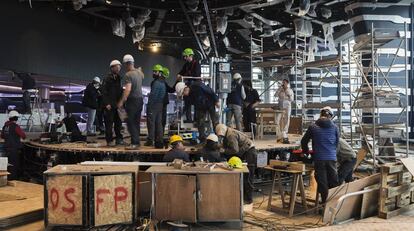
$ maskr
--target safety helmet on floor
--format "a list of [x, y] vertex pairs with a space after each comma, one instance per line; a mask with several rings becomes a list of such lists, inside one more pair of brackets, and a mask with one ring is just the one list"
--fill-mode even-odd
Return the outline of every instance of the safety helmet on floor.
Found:
[[152, 70], [155, 71], [162, 72], [163, 69], [162, 65], [158, 64], [157, 64], [153, 66]]
[[167, 67], [163, 67], [161, 72], [163, 77], [166, 78], [168, 78], [170, 74], [170, 72], [168, 68]]
[[236, 73], [233, 75], [233, 79], [236, 80], [238, 80], [242, 78], [241, 74], [240, 73]]
[[123, 63], [125, 63], [132, 62], [133, 64], [134, 60], [134, 59], [132, 55], [128, 54], [127, 54], [125, 55], [124, 55], [123, 59]]
[[20, 116], [18, 112], [14, 110], [13, 110], [9, 112], [8, 116], [9, 118], [18, 117]]
[[183, 140], [181, 136], [177, 135], [173, 135], [170, 137], [169, 144], [171, 145], [177, 142], [183, 142]]
[[110, 67], [112, 67], [116, 65], [121, 65], [121, 62], [118, 60], [112, 60], [110, 64]]
[[239, 168], [237, 169], [243, 168], [243, 164], [241, 159], [239, 157], [235, 156], [231, 157], [228, 161], [228, 163], [229, 167], [234, 168]]
[[176, 92], [178, 97], [182, 97], [184, 90], [186, 86], [187, 85], [183, 82], [178, 82], [175, 87]]
[[194, 55], [194, 53], [192, 49], [190, 48], [186, 48], [182, 53], [183, 56], [187, 56]]
[[99, 77], [94, 77], [93, 80], [95, 82], [100, 83], [101, 81]]
[[321, 115], [329, 115], [330, 117], [334, 117], [332, 116], [334, 115], [331, 107], [329, 106], [325, 106], [327, 107], [322, 108], [320, 112], [321, 112]]
[[214, 142], [218, 142], [218, 136], [214, 134], [209, 134], [211, 135], [208, 135], [206, 139]]
[[227, 127], [226, 125], [222, 124], [218, 124], [215, 128], [215, 132], [217, 136], [225, 136], [226, 133], [228, 128]]

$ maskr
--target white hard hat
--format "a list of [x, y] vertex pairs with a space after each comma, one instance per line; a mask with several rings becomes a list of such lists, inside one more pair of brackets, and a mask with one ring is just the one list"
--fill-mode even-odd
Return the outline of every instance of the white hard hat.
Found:
[[20, 116], [18, 112], [14, 110], [13, 110], [9, 112], [8, 117], [10, 118], [15, 117], [19, 117]]
[[101, 81], [99, 77], [95, 77], [94, 76], [93, 81], [96, 82], [100, 83]]
[[333, 112], [331, 107], [330, 106], [326, 106], [322, 108], [321, 111], [321, 112], [324, 111], [330, 115], [332, 118], [333, 116]]
[[218, 136], [214, 134], [209, 134], [211, 135], [207, 136], [207, 140], [210, 140], [214, 142], [218, 142]]
[[117, 65], [121, 65], [121, 62], [118, 60], [112, 60], [110, 64], [110, 67]]
[[123, 63], [132, 62], [134, 62], [134, 59], [132, 55], [128, 54], [127, 54], [125, 55], [124, 55], [123, 59]]
[[243, 78], [242, 77], [240, 73], [236, 73], [233, 75], [233, 79], [236, 80]]
[[226, 125], [222, 124], [218, 124], [215, 129], [215, 132], [217, 136], [225, 136], [226, 133], [228, 128], [227, 127]]
[[176, 92], [178, 97], [182, 97], [184, 90], [186, 86], [187, 85], [183, 82], [178, 82], [175, 87]]

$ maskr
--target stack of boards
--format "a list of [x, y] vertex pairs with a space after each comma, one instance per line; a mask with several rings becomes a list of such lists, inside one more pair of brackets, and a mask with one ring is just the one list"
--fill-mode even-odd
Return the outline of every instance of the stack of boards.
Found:
[[8, 185], [0, 188], [0, 230], [10, 227], [30, 223], [34, 221], [43, 219], [44, 210], [43, 207], [44, 203], [43, 198], [43, 186], [41, 185], [31, 183], [16, 181], [11, 181]]

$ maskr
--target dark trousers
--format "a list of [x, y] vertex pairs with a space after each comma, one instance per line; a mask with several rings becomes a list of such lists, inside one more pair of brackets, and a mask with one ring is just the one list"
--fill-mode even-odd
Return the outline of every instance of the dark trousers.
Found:
[[245, 175], [243, 180], [244, 184], [243, 186], [244, 190], [244, 200], [248, 203], [252, 203], [253, 199], [253, 191], [254, 187], [253, 184], [254, 176], [257, 165], [257, 153], [255, 148], [253, 147], [243, 154], [241, 157], [243, 160], [247, 161], [247, 166], [249, 170], [248, 176]]
[[118, 142], [122, 141], [123, 137], [121, 131], [122, 126], [122, 122], [119, 117], [117, 109], [113, 108], [110, 110], [104, 109], [105, 132], [105, 138], [107, 143], [111, 143], [113, 140], [113, 129], [115, 130], [116, 140]]
[[338, 179], [336, 165], [336, 161], [330, 160], [318, 160], [320, 161], [315, 160], [314, 163], [315, 172], [315, 176], [317, 184], [318, 191], [321, 195], [322, 204], [324, 204], [325, 203], [328, 196], [328, 192], [330, 188], [336, 187], [338, 184]]
[[28, 114], [32, 113], [31, 112], [31, 93], [28, 91], [26, 89], [23, 93], [23, 99], [22, 97], [23, 103], [23, 113]]
[[162, 126], [163, 126], [163, 120], [162, 122], [163, 114], [163, 110], [164, 106], [163, 103], [154, 103], [156, 104], [147, 105], [148, 128], [148, 140], [151, 141], [155, 141], [156, 144], [163, 144], [163, 134], [164, 130]]
[[352, 158], [354, 159], [342, 161], [339, 166], [338, 171], [338, 183], [339, 185], [343, 183], [345, 181], [346, 183], [354, 181], [353, 180], [352, 174], [353, 176], [353, 169], [356, 163], [357, 159], [356, 158]]
[[210, 105], [212, 106], [206, 109], [197, 109], [196, 107], [197, 118], [196, 116], [197, 121], [197, 125], [199, 134], [199, 140], [202, 142], [204, 142], [207, 136], [206, 132], [206, 128], [209, 128], [209, 122], [206, 122], [206, 115], [208, 114], [212, 123], [214, 129], [218, 123], [218, 117], [215, 111], [215, 107], [214, 105]]
[[186, 120], [192, 121], [193, 119], [192, 120], [191, 107], [191, 101], [189, 96], [185, 96], [183, 97], [184, 101], [183, 113], [185, 114], [186, 118]]
[[11, 165], [13, 165], [8, 167], [8, 172], [9, 170], [10, 174], [8, 177], [9, 180], [19, 180], [22, 175], [22, 160], [21, 149], [17, 148], [6, 148], [6, 154], [8, 158], [8, 161]]
[[141, 114], [143, 106], [143, 99], [141, 98], [128, 98], [126, 102], [125, 108], [127, 113], [128, 118], [127, 119], [127, 124], [128, 130], [131, 136], [131, 144], [134, 145], [139, 145], [140, 143], [140, 124]]
[[97, 109], [96, 114], [96, 118], [95, 120], [96, 126], [98, 129], [98, 131], [104, 131], [104, 122], [103, 115], [104, 113], [102, 109]]
[[[256, 116], [256, 112], [254, 108], [249, 107], [247, 108], [243, 108], [243, 113], [242, 111], [243, 117], [243, 121], [244, 131], [247, 132], [251, 132], [251, 124], [254, 123], [256, 124], [257, 121]], [[255, 128], [254, 131], [252, 132], [255, 132]]]

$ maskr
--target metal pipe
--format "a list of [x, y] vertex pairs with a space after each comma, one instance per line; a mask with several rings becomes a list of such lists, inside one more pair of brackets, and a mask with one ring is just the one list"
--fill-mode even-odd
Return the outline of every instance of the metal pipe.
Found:
[[[409, 119], [409, 114], [408, 109], [409, 105], [408, 90], [408, 83], [409, 85], [408, 77], [409, 79], [408, 72], [408, 48], [407, 29], [407, 24], [405, 21], [404, 26], [404, 38], [405, 48], [404, 46], [405, 51], [405, 55], [404, 59], [405, 63], [405, 79], [406, 77], [405, 85], [406, 105], [406, 150], [406, 156], [408, 159], [409, 155], [409, 133], [408, 129]], [[411, 51], [411, 56], [413, 56], [413, 54]], [[413, 39], [411, 36], [411, 40]]]
[[179, 3], [184, 14], [192, 32], [194, 37], [195, 37], [197, 44], [202, 53], [203, 57], [201, 58], [207, 58], [207, 56], [201, 44], [200, 38], [198, 37], [197, 33], [196, 33], [191, 20], [188, 14], [184, 4], [183, 4], [182, 0], [179, 0]]
[[[208, 7], [207, 0], [203, 0], [204, 7], [208, 24], [210, 32], [210, 35], [212, 39], [213, 45], [214, 46], [215, 56], [218, 57], [218, 54], [217, 47], [213, 30], [211, 20], [209, 11]], [[181, 0], [180, 1], [181, 3]]]

